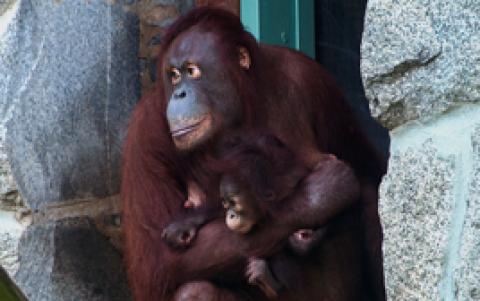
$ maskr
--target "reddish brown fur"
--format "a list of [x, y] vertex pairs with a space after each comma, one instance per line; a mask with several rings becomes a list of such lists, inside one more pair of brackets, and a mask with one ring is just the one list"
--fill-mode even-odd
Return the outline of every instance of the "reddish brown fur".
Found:
[[[315, 228], [321, 226], [315, 230], [299, 230], [290, 236], [288, 246], [267, 260], [253, 257], [249, 259], [247, 276], [250, 283], [256, 283], [269, 296], [277, 296], [278, 292], [285, 289], [290, 292], [303, 291], [307, 283], [301, 281], [303, 270], [301, 261], [306, 262], [311, 254], [322, 241], [329, 238], [328, 224], [323, 223], [322, 217], [329, 209], [323, 206], [311, 192], [320, 191], [323, 199], [341, 204], [346, 208], [352, 207], [359, 199], [359, 185], [352, 169], [331, 155], [325, 155], [318, 161], [315, 176], [322, 181], [311, 180], [309, 174], [313, 171], [302, 164], [292, 151], [271, 135], [258, 135], [250, 137], [241, 137], [238, 144], [233, 146], [221, 157], [223, 165], [221, 185], [222, 196], [225, 198], [227, 210], [227, 223], [233, 226], [232, 230], [248, 235], [264, 227], [268, 229], [277, 224], [291, 224], [293, 230], [305, 227]], [[309, 233], [310, 237], [302, 237], [300, 233]], [[302, 208], [309, 208], [308, 212], [304, 212]], [[313, 186], [298, 185], [307, 183]], [[336, 216], [327, 212], [327, 216]]]
[[[257, 44], [253, 37], [244, 31], [237, 18], [229, 13], [210, 9], [197, 9], [178, 19], [167, 32], [163, 40], [163, 48], [159, 57], [159, 66], [162, 66], [163, 53], [177, 36], [193, 27], [214, 31], [222, 40], [223, 59], [226, 63], [222, 66], [237, 82], [244, 106], [242, 131], [248, 131], [266, 128], [277, 136], [309, 164], [315, 162], [318, 151], [332, 153], [351, 164], [362, 181], [362, 213], [369, 256], [365, 259], [371, 267], [369, 277], [378, 277], [376, 286], [382, 286], [381, 253], [381, 231], [377, 213], [377, 187], [385, 169], [385, 160], [376, 153], [363, 135], [342, 95], [328, 75], [315, 63], [300, 53], [282, 48]], [[174, 217], [181, 213], [183, 204], [186, 199], [186, 179], [192, 176], [203, 185], [212, 186], [209, 173], [203, 168], [208, 160], [209, 146], [187, 155], [178, 154], [173, 146], [165, 116], [166, 98], [163, 84], [160, 79], [155, 90], [140, 101], [132, 117], [124, 150], [124, 158], [122, 192], [127, 266], [131, 286], [136, 300], [166, 300], [181, 284], [191, 280], [206, 279], [221, 273], [226, 276], [232, 271], [234, 279], [241, 277], [234, 268], [242, 262], [244, 249], [249, 249], [249, 242], [240, 239], [229, 231], [221, 219], [208, 224], [201, 229], [193, 246], [183, 252], [171, 251], [161, 239], [162, 230]], [[342, 287], [334, 289], [337, 282], [341, 284], [340, 273], [327, 280], [323, 274], [318, 278], [331, 283], [332, 293], [317, 288], [315, 279], [310, 279], [311, 288], [302, 293], [305, 298], [286, 296], [283, 300], [321, 300], [321, 294], [332, 295], [348, 288]], [[253, 245], [258, 248], [253, 253], [268, 254], [281, 241], [290, 235], [290, 230], [279, 228], [265, 236], [261, 244], [253, 239]], [[252, 66], [248, 72], [241, 73], [233, 62], [237, 60], [237, 49], [239, 45], [246, 47], [252, 58]], [[335, 256], [339, 250], [332, 245], [323, 251], [322, 256]], [[319, 270], [323, 262], [311, 262], [305, 270]], [[345, 251], [362, 246], [343, 244]], [[326, 273], [327, 277], [334, 270], [344, 268], [334, 266]], [[336, 247], [343, 243], [339, 237]]]

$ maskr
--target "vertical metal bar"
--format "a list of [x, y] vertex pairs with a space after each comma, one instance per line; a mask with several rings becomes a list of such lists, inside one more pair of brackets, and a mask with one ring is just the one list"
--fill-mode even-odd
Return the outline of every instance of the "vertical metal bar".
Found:
[[257, 40], [261, 40], [260, 17], [260, 6], [259, 1], [263, 0], [241, 0], [240, 5], [240, 14], [241, 20], [247, 30], [253, 34]]
[[305, 53], [311, 57], [315, 59], [315, 39], [314, 0], [294, 0], [295, 20], [295, 48]]
[[[259, 41], [291, 47], [303, 52], [313, 58], [315, 58], [315, 35], [314, 28], [315, 24], [314, 17], [314, 0], [242, 0], [240, 3], [240, 13], [241, 19], [247, 30], [251, 32]], [[277, 19], [284, 16], [287, 19]]]

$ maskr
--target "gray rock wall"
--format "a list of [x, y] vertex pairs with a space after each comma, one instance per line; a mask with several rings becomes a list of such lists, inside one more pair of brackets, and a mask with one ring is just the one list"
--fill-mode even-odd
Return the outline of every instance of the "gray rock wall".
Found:
[[[30, 300], [130, 300], [121, 254], [122, 243], [119, 194], [121, 150], [131, 112], [140, 96], [140, 77], [146, 65], [138, 58], [143, 56], [139, 49], [145, 45], [159, 47], [151, 39], [162, 40], [154, 34], [163, 32], [161, 27], [167, 25], [182, 12], [193, 6], [194, 0], [117, 1], [97, 0], [88, 1], [82, 0], [61, 1], [51, 0], [0, 0], [0, 265], [4, 266]], [[145, 28], [155, 33], [145, 39]]]
[[96, 231], [95, 225], [91, 220], [84, 218], [69, 218], [58, 221], [48, 222], [36, 227], [30, 227], [22, 237], [20, 250], [22, 267], [15, 277], [17, 283], [23, 290], [30, 300], [93, 300], [97, 301], [106, 300], [130, 300], [130, 294], [128, 288], [125, 284], [125, 275], [120, 254], [101, 234]]
[[362, 77], [372, 113], [383, 125], [390, 129], [391, 139], [391, 154], [388, 171], [380, 188], [380, 211], [385, 237], [383, 249], [386, 285], [389, 300], [480, 300], [480, 212], [479, 207], [480, 185], [480, 158], [479, 154], [480, 122], [480, 7], [477, 1], [409, 0], [370, 0], [367, 7], [362, 45]]
[[[7, 243], [0, 248], [5, 255], [1, 262], [12, 272], [17, 283], [30, 300], [129, 300], [129, 294], [120, 253], [110, 242], [109, 236], [100, 231], [114, 225], [108, 217], [119, 213], [118, 205], [105, 208], [99, 205], [100, 200], [119, 191], [121, 146], [130, 114], [139, 96], [138, 63], [138, 19], [136, 15], [125, 10], [123, 1], [45, 1], [21, 0], [9, 2], [2, 16], [3, 30], [0, 40], [0, 151], [0, 188], [4, 187], [12, 175], [20, 192], [27, 208], [33, 212], [33, 222], [18, 240], [25, 227], [1, 227], [0, 237], [6, 237]], [[51, 210], [59, 207], [69, 214], [52, 216]], [[12, 214], [6, 214], [10, 225], [15, 224]], [[90, 210], [80, 210], [78, 202]], [[17, 215], [17, 221], [23, 217], [21, 210]], [[3, 196], [8, 189], [0, 189]], [[96, 223], [96, 217], [104, 222]]]
[[[20, 237], [24, 229], [22, 225], [15, 217], [15, 212], [21, 204], [21, 199], [17, 202], [8, 199], [8, 196], [13, 196], [16, 200], [19, 196], [17, 186], [13, 178], [9, 161], [6, 152], [5, 138], [6, 130], [5, 124], [11, 116], [11, 106], [7, 104], [6, 93], [6, 86], [2, 81], [0, 84], [0, 143], [0, 264], [13, 276], [18, 269], [18, 254], [17, 250]], [[6, 30], [11, 30], [14, 25], [12, 24], [19, 6], [19, 1], [10, 0], [8, 1], [0, 1], [0, 54], [2, 57], [7, 55], [6, 53], [8, 45], [6, 41], [10, 39], [11, 33]], [[6, 75], [2, 74], [2, 80], [6, 80]], [[2, 66], [0, 70], [6, 72]]]
[[3, 83], [4, 106], [10, 106], [12, 115], [7, 124], [6, 143], [9, 160], [21, 193], [29, 207], [36, 210], [46, 203], [67, 199], [104, 197], [118, 192], [119, 183], [121, 147], [128, 119], [139, 95], [137, 50], [138, 46], [138, 20], [134, 14], [125, 13], [120, 4], [110, 5], [104, 1], [21, 1], [17, 14], [17, 29], [7, 32], [13, 34], [0, 61], [5, 76]]

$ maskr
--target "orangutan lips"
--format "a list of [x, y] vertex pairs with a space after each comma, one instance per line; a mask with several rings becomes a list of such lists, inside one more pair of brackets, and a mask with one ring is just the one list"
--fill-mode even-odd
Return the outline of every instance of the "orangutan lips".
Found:
[[205, 115], [204, 117], [197, 121], [196, 121], [193, 123], [178, 129], [173, 129], [171, 130], [171, 134], [173, 138], [179, 138], [193, 131], [194, 131], [207, 119], [208, 115]]

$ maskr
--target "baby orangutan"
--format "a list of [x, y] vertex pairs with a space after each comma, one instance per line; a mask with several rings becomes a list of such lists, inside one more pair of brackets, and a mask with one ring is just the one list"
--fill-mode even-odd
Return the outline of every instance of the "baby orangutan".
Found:
[[[291, 234], [282, 244], [287, 246], [278, 248], [279, 252], [274, 254], [267, 260], [249, 255], [246, 273], [246, 277], [251, 284], [258, 285], [268, 298], [275, 298], [281, 289], [294, 287], [296, 270], [301, 274], [301, 268], [296, 262], [295, 256], [307, 257], [310, 253], [328, 233], [328, 216], [335, 216], [336, 212], [325, 206], [329, 201], [343, 203], [347, 207], [358, 199], [358, 184], [352, 170], [344, 163], [331, 154], [319, 155], [317, 163], [321, 171], [315, 176], [309, 176], [312, 170], [279, 140], [272, 135], [259, 135], [254, 137], [244, 137], [234, 146], [224, 149], [220, 157], [221, 161], [220, 195], [226, 212], [225, 220], [227, 227], [253, 241], [259, 240], [255, 236], [258, 231], [272, 227], [284, 227], [292, 230]], [[195, 182], [187, 181], [188, 197], [184, 207], [197, 207], [203, 203], [205, 196]], [[313, 208], [306, 214], [304, 208]], [[257, 244], [266, 244], [261, 239]], [[299, 190], [300, 186], [307, 187]], [[281, 271], [276, 273], [271, 271]]]
[[[225, 223], [232, 231], [242, 234], [249, 234], [255, 227], [266, 226], [275, 217], [275, 208], [281, 207], [282, 200], [284, 200], [293, 194], [299, 182], [309, 173], [309, 169], [295, 158], [294, 153], [287, 149], [285, 145], [273, 136], [264, 135], [257, 138], [253, 141], [246, 142], [224, 156], [227, 167], [221, 178], [220, 185], [220, 192], [226, 212]], [[246, 273], [249, 283], [258, 285], [268, 298], [276, 298], [280, 290], [286, 285], [281, 277], [274, 276], [265, 259], [249, 257]], [[314, 248], [326, 233], [327, 225], [316, 230], [308, 229], [301, 229], [294, 232], [288, 239], [288, 248], [296, 255], [305, 256]], [[336, 160], [335, 156], [326, 155], [321, 158]]]
[[[268, 226], [268, 222], [273, 218], [268, 209], [263, 206], [261, 202], [276, 202], [281, 200], [265, 187], [265, 193], [261, 195], [256, 195], [251, 190], [257, 185], [253, 179], [236, 179], [230, 175], [224, 175], [221, 180], [220, 189], [226, 211], [226, 215], [225, 220], [228, 227], [235, 232], [248, 235], [251, 231], [255, 231], [255, 227]], [[278, 292], [287, 285], [283, 280], [281, 275], [277, 276], [273, 274], [266, 260], [258, 257], [250, 257], [247, 264], [246, 275], [248, 282], [259, 286], [268, 298], [277, 298]], [[319, 243], [326, 233], [327, 225], [316, 230], [308, 229], [301, 229], [294, 232], [288, 239], [287, 247], [293, 253], [300, 256], [306, 256]], [[288, 266], [295, 263], [287, 262]], [[279, 176], [272, 174], [273, 177]], [[254, 166], [243, 167], [249, 168]], [[289, 278], [293, 277], [289, 274]]]

